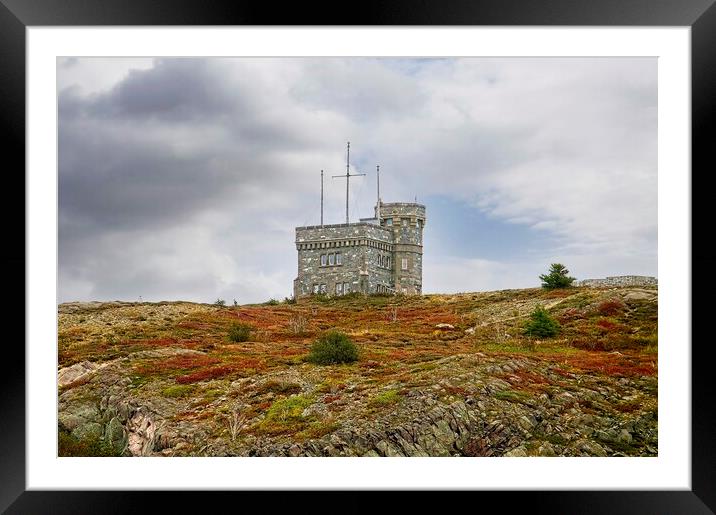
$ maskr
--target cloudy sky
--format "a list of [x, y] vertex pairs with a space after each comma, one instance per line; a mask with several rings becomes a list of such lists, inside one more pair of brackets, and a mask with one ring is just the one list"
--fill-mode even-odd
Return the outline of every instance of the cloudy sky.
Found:
[[62, 58], [57, 63], [59, 130], [59, 302], [78, 300], [188, 300], [211, 303], [218, 298], [245, 303], [290, 296], [297, 266], [293, 227], [320, 222], [320, 170], [325, 169], [325, 223], [342, 223], [345, 216], [345, 181], [329, 178], [345, 171], [345, 142], [351, 141], [351, 169], [368, 175], [351, 180], [350, 220], [371, 216], [376, 194], [375, 166], [381, 166], [381, 196], [385, 202], [417, 200], [426, 205], [424, 292], [478, 291], [539, 286], [538, 276], [553, 262], [563, 262], [578, 279], [628, 274], [657, 276], [657, 63], [655, 58], [471, 58], [449, 59], [326, 58], [233, 58], [179, 59]]

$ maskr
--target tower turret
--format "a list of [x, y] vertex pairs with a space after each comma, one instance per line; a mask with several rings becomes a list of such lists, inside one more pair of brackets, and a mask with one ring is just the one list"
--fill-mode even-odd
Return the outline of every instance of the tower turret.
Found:
[[423, 229], [426, 221], [425, 206], [417, 203], [381, 203], [375, 207], [379, 217], [380, 225], [391, 230], [393, 234], [392, 274], [394, 282], [394, 288], [397, 293], [414, 294], [422, 294]]

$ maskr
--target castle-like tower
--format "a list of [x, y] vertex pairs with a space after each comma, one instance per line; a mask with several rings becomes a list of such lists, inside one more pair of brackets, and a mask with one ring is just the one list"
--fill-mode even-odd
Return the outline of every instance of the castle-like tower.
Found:
[[374, 217], [361, 219], [356, 223], [296, 227], [295, 243], [298, 253], [298, 275], [294, 282], [294, 298], [299, 298], [314, 294], [342, 295], [350, 292], [421, 294], [422, 286], [423, 231], [426, 221], [425, 206], [417, 203], [383, 203], [379, 201], [376, 206]]

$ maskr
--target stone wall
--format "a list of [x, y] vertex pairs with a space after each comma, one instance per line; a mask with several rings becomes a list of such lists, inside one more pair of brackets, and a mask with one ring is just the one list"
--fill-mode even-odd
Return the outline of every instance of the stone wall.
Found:
[[[425, 206], [413, 203], [387, 203], [380, 206], [380, 218], [364, 219], [357, 223], [296, 227], [296, 246], [298, 253], [298, 274], [293, 286], [295, 298], [316, 293], [315, 287], [329, 295], [345, 293], [345, 287], [351, 292], [372, 293], [386, 291], [413, 294], [422, 292], [422, 234], [425, 223]], [[321, 263], [322, 255], [333, 256], [334, 262]], [[340, 253], [340, 265], [335, 259]], [[408, 268], [402, 268], [404, 259]]]
[[370, 238], [387, 242], [391, 241], [392, 236], [390, 231], [373, 223], [365, 222], [357, 222], [359, 223], [341, 224], [333, 224], [308, 226], [296, 228], [296, 243], [303, 243]]
[[367, 280], [367, 284], [368, 292], [385, 291], [392, 292], [395, 287], [393, 275], [394, 259], [393, 245], [378, 244], [378, 245], [373, 244], [366, 247], [366, 261], [368, 273]]
[[[378, 267], [377, 254], [392, 255], [391, 232], [377, 225], [368, 223], [354, 223], [301, 227], [296, 228], [296, 245], [298, 252], [298, 276], [294, 284], [294, 294], [296, 298], [314, 293], [314, 285], [325, 285], [325, 294], [336, 295], [336, 284], [347, 285], [350, 292], [373, 292], [377, 283], [391, 284], [390, 270]], [[321, 261], [322, 254], [327, 256], [325, 266]], [[331, 265], [329, 256], [334, 255], [334, 261]], [[340, 254], [340, 265], [337, 262], [336, 254]]]
[[573, 282], [574, 286], [605, 287], [640, 286], [658, 286], [658, 282], [657, 278], [649, 276], [643, 276], [627, 275], [625, 276], [613, 276], [600, 279], [587, 279]]
[[[386, 203], [381, 205], [380, 213], [381, 225], [391, 230], [394, 243], [394, 282], [396, 291], [411, 294], [420, 294], [422, 290], [422, 256], [423, 252], [422, 235], [425, 224], [425, 206], [413, 203]], [[391, 226], [387, 222], [388, 218], [392, 221]], [[403, 270], [404, 259], [407, 267]]]

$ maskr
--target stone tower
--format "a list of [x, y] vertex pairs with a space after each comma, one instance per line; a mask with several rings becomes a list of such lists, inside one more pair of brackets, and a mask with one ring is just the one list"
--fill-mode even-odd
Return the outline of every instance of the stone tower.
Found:
[[417, 203], [380, 203], [377, 209], [381, 226], [391, 230], [393, 246], [392, 258], [392, 279], [393, 287], [396, 293], [413, 294], [422, 294], [422, 286], [423, 231], [426, 219], [425, 214], [425, 206]]
[[294, 297], [298, 298], [314, 294], [341, 295], [353, 292], [418, 294], [422, 293], [423, 230], [426, 222], [425, 206], [417, 203], [377, 203], [374, 218], [363, 218], [357, 223], [338, 224], [297, 227], [295, 243], [298, 254], [298, 274], [294, 282]]

